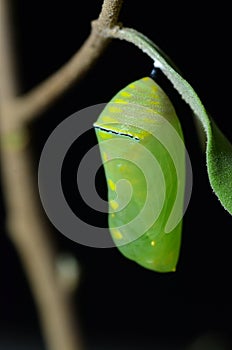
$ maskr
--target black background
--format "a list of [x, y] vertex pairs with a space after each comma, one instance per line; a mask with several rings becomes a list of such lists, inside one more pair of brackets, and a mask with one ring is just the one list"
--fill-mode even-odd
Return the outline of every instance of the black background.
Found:
[[[191, 110], [180, 100], [172, 98], [180, 117], [193, 170], [193, 192], [185, 217], [181, 252], [177, 271], [172, 274], [160, 274], [146, 270], [125, 258], [115, 249], [97, 249], [81, 246], [69, 240], [51, 226], [54, 242], [60, 251], [73, 253], [81, 265], [81, 282], [75, 297], [75, 311], [79, 317], [86, 342], [91, 345], [98, 344], [99, 348], [116, 343], [119, 349], [127, 348], [158, 349], [158, 344], [170, 344], [169, 349], [187, 346], [196, 337], [205, 333], [229, 335], [231, 331], [231, 266], [231, 217], [222, 207], [210, 187], [207, 176], [205, 157], [201, 150]], [[126, 1], [120, 17], [125, 26], [132, 27], [144, 33], [169, 55], [198, 93], [204, 104], [224, 133], [232, 140], [231, 116], [229, 107], [230, 97], [228, 66], [231, 60], [227, 51], [231, 40], [228, 16], [229, 10], [224, 3], [201, 7], [202, 2], [189, 2], [181, 6], [168, 3], [143, 0], [142, 2]], [[55, 71], [75, 53], [90, 31], [90, 21], [96, 18], [101, 8], [101, 1], [36, 2], [14, 0], [14, 16], [22, 89], [24, 93]], [[32, 149], [37, 163], [43, 146], [51, 131], [64, 119], [73, 113], [85, 107], [108, 101], [116, 92], [127, 84], [149, 74], [152, 68], [151, 60], [131, 44], [115, 40], [81, 83], [72, 88], [31, 126], [33, 133]], [[17, 333], [25, 343], [33, 336], [40, 341], [41, 335], [36, 310], [31, 293], [16, 253], [4, 232], [1, 233], [1, 311], [0, 318], [2, 339]], [[96, 140], [93, 132], [76, 146], [64, 172], [63, 182], [68, 194], [74, 185], [69, 180], [74, 178], [79, 154], [90, 148]], [[78, 198], [74, 196], [69, 200], [80, 209]], [[98, 177], [99, 188], [105, 187], [104, 178]]]

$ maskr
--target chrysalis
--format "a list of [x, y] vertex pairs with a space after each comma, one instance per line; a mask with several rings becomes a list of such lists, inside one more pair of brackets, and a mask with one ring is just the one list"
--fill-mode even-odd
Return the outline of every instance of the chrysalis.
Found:
[[180, 249], [184, 198], [185, 174], [185, 151], [181, 127], [173, 106], [163, 90], [150, 77], [145, 77], [128, 85], [122, 90], [107, 104], [94, 125], [106, 176], [108, 188], [109, 214], [109, 228], [115, 244], [126, 257], [149, 269], [159, 272], [166, 272], [175, 271]]

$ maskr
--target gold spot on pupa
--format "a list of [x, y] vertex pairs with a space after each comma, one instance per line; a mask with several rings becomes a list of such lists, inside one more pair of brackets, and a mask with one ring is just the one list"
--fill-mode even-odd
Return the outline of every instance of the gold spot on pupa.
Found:
[[158, 89], [157, 86], [152, 86], [152, 90], [153, 92], [157, 92]]
[[115, 119], [111, 117], [106, 115], [107, 116], [103, 116], [101, 117], [102, 121], [107, 122], [115, 122]]
[[121, 96], [126, 97], [131, 97], [132, 95], [132, 94], [126, 91], [121, 91], [120, 94]]
[[128, 101], [121, 99], [117, 98], [115, 99], [111, 102], [122, 104], [128, 104]]
[[105, 161], [105, 163], [108, 159], [107, 153], [105, 152], [103, 152], [102, 155], [103, 161]]
[[119, 230], [115, 229], [113, 229], [112, 232], [112, 234], [115, 239], [119, 239], [119, 240], [123, 238], [123, 236]]
[[121, 113], [122, 111], [122, 109], [118, 107], [114, 106], [110, 106], [109, 108], [108, 106], [109, 112], [114, 113]]
[[119, 206], [118, 202], [114, 200], [110, 200], [109, 203], [111, 207], [113, 210], [117, 210], [117, 209]]
[[152, 100], [154, 101], [150, 101], [150, 104], [155, 105], [159, 105], [161, 103], [157, 101]]
[[131, 83], [128, 87], [132, 89], [136, 88], [135, 85], [136, 84]]
[[121, 173], [124, 173], [127, 169], [128, 171], [128, 166], [127, 166], [123, 164], [119, 163], [118, 165], [117, 163], [117, 167]]
[[151, 242], [151, 246], [153, 246], [153, 248], [156, 244], [156, 243], [153, 239]]
[[113, 137], [111, 133], [104, 131], [99, 129], [98, 132], [99, 135], [102, 140], [105, 140], [112, 139], [112, 137]]
[[116, 185], [110, 178], [108, 181], [108, 184], [111, 190], [114, 191], [116, 190]]

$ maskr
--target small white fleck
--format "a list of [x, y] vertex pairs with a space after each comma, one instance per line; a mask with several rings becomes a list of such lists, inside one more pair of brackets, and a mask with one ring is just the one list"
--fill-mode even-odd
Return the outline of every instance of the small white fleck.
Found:
[[154, 67], [157, 68], [161, 68], [162, 70], [163, 66], [158, 60], [155, 60], [154, 63]]

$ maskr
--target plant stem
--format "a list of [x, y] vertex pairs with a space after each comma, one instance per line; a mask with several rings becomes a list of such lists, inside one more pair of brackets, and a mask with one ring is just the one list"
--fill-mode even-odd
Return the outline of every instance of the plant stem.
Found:
[[3, 101], [3, 106], [10, 120], [16, 118], [22, 122], [26, 122], [41, 114], [43, 112], [74, 84], [80, 81], [103, 53], [105, 49], [112, 39], [100, 34], [107, 28], [111, 28], [116, 24], [123, 0], [105, 0], [103, 3], [102, 10], [97, 20], [93, 21], [91, 33], [81, 47], [73, 57], [57, 71], [40, 84], [23, 96], [15, 97], [10, 101]]
[[[4, 195], [7, 212], [7, 219], [6, 226], [9, 236], [19, 255], [32, 290], [38, 310], [42, 328], [48, 349], [53, 350], [82, 350], [82, 344], [77, 323], [73, 318], [70, 295], [60, 282], [57, 274], [56, 263], [57, 258], [53, 243], [49, 238], [49, 229], [41, 209], [36, 182], [36, 178], [32, 164], [29, 141], [27, 137], [27, 122], [40, 114], [75, 82], [79, 81], [102, 53], [110, 40], [99, 35], [98, 31], [94, 27], [89, 37], [80, 49], [69, 62], [40, 85], [24, 96], [18, 96], [18, 82], [14, 68], [15, 56], [12, 43], [9, 39], [12, 32], [12, 22], [9, 15], [9, 0], [0, 0], [0, 114], [1, 118], [0, 139], [1, 165]], [[110, 27], [116, 23], [123, 0], [106, 0], [103, 4], [102, 12], [99, 17], [98, 24], [99, 28], [106, 26]]]
[[23, 142], [15, 145], [7, 141], [9, 135], [25, 135], [25, 125], [16, 119], [10, 119], [3, 106], [13, 100], [18, 93], [19, 85], [15, 71], [15, 55], [10, 37], [12, 37], [12, 25], [9, 12], [8, 1], [0, 0], [0, 67], [1, 77], [0, 82], [1, 116], [0, 145], [3, 188], [7, 210], [6, 226], [9, 236], [19, 255], [33, 293], [38, 309], [42, 328], [48, 348], [52, 350], [78, 350], [82, 348], [79, 332], [70, 309], [70, 296], [60, 286], [55, 268], [56, 256], [53, 244], [49, 238], [48, 226], [43, 217], [37, 194], [35, 176], [28, 142]]

